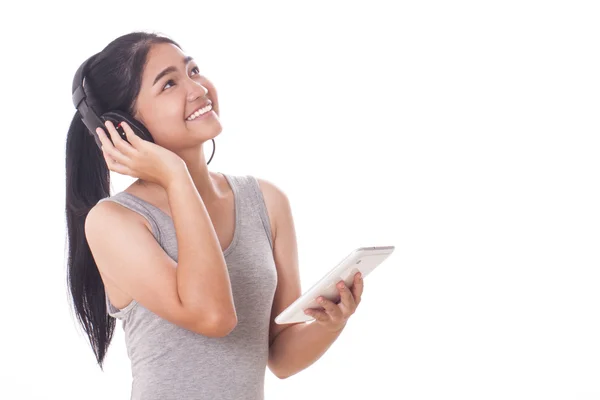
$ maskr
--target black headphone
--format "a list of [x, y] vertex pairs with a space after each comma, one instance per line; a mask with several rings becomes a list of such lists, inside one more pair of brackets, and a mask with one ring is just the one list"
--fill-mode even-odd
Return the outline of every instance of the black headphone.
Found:
[[[72, 99], [75, 107], [81, 115], [81, 118], [88, 130], [88, 134], [93, 136], [98, 147], [101, 148], [102, 144], [95, 130], [99, 127], [106, 131], [105, 121], [110, 120], [114, 125], [121, 138], [129, 143], [126, 138], [125, 132], [119, 124], [124, 121], [129, 125], [134, 133], [142, 139], [155, 143], [151, 135], [145, 126], [129, 114], [120, 110], [113, 110], [106, 112], [99, 117], [87, 103], [87, 97], [91, 97], [85, 92], [84, 85], [84, 81], [88, 66], [92, 59], [97, 56], [97, 54], [85, 60], [75, 73], [72, 88]], [[211, 139], [213, 143], [213, 151], [210, 158], [206, 164], [210, 164], [215, 152], [215, 140]], [[112, 141], [110, 135], [107, 137]]]

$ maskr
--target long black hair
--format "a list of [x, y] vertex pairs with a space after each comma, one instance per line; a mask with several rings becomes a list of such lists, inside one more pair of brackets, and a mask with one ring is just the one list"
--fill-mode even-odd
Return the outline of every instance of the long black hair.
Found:
[[[90, 210], [101, 199], [110, 196], [110, 173], [101, 151], [81, 119], [78, 110], [71, 121], [66, 140], [66, 212], [68, 239], [67, 283], [75, 313], [88, 338], [100, 368], [103, 369], [103, 362], [115, 328], [115, 319], [107, 313], [105, 288], [87, 242], [84, 229], [85, 220]], [[169, 43], [181, 48], [175, 41], [155, 33], [135, 32], [121, 36], [110, 43], [92, 60], [88, 68], [85, 81], [85, 88], [89, 104], [98, 116], [110, 110], [120, 110], [135, 115], [136, 99], [140, 91], [143, 71], [152, 45], [160, 43]]]

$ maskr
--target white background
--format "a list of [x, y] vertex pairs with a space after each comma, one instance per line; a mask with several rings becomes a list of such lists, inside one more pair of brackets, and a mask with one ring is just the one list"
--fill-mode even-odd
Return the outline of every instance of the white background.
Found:
[[[307, 288], [357, 246], [396, 245], [396, 252], [366, 279], [363, 301], [340, 338], [317, 363], [285, 381], [266, 371], [266, 399], [600, 399], [600, 219], [599, 202], [600, 16], [593, 1], [559, 1], [269, 2], [194, 1], [190, 2], [28, 2], [1, 6], [2, 28], [2, 238], [0, 399], [129, 399], [130, 369], [119, 322], [102, 373], [69, 308], [66, 285], [66, 226], [64, 210], [65, 138], [74, 110], [70, 93], [73, 76], [81, 62], [120, 35], [141, 29], [165, 34], [179, 42], [218, 89], [223, 129], [210, 169], [231, 174], [251, 174], [272, 181], [289, 195], [296, 224], [303, 290]], [[132, 180], [113, 173], [113, 194], [125, 188]], [[213, 149], [209, 142], [205, 148], [207, 159]]]

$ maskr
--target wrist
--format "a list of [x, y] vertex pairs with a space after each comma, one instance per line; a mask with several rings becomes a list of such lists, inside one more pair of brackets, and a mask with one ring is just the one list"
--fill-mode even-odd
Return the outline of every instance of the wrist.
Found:
[[319, 321], [314, 321], [315, 324], [319, 325], [321, 329], [325, 332], [330, 334], [337, 335], [341, 333], [344, 329], [346, 327], [347, 321], [342, 324], [344, 325], [332, 327], [327, 325], [324, 325], [317, 322]]
[[189, 185], [193, 185], [193, 181], [190, 175], [188, 169], [184, 167], [169, 177], [165, 185], [165, 189], [168, 193], [177, 190], [182, 187], [185, 187]]

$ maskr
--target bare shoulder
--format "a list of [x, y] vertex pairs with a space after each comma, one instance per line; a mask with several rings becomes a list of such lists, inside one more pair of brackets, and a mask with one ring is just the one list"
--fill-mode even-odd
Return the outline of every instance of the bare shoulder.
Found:
[[144, 217], [117, 203], [112, 201], [104, 201], [95, 205], [89, 212], [85, 220], [84, 231], [89, 244], [91, 235], [99, 236], [106, 235], [115, 229], [136, 229], [136, 227], [144, 227], [152, 234], [152, 229], [150, 225]]
[[285, 198], [287, 197], [283, 190], [272, 182], [263, 178], [256, 177], [262, 192], [264, 196], [268, 196], [270, 200], [279, 201], [286, 200]]
[[[104, 201], [95, 205], [89, 212], [88, 217], [92, 214], [98, 214], [98, 219], [102, 220], [103, 216], [110, 217], [116, 217], [126, 222], [135, 223], [142, 223], [152, 233], [152, 228], [146, 218], [141, 215], [114, 201]], [[130, 189], [125, 191], [144, 199], [139, 193], [135, 192], [131, 193]]]
[[274, 241], [277, 233], [277, 221], [280, 220], [282, 215], [288, 212], [289, 206], [289, 199], [283, 190], [272, 182], [262, 178], [257, 178], [257, 180], [265, 201], [271, 224], [271, 229]]
[[89, 212], [86, 219], [86, 224], [93, 220], [100, 222], [107, 217], [118, 217], [119, 219], [132, 220], [133, 213], [128, 209], [113, 201], [102, 201], [95, 205]]

